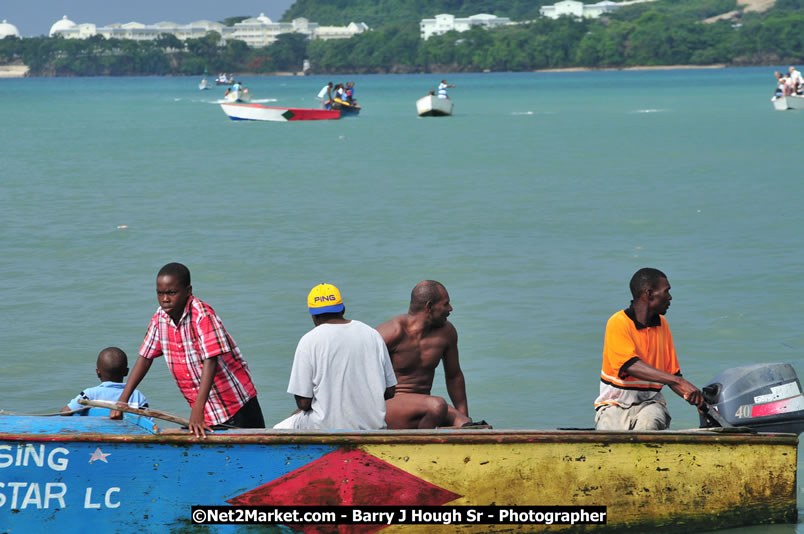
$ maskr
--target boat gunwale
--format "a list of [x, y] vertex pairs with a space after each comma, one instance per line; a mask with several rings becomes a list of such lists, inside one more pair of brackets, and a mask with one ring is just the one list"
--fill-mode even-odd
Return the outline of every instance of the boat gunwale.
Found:
[[265, 445], [297, 444], [350, 445], [373, 444], [458, 444], [597, 443], [603, 446], [614, 444], [639, 444], [648, 445], [681, 444], [703, 444], [716, 443], [726, 445], [791, 445], [797, 447], [799, 439], [797, 434], [779, 433], [728, 433], [705, 431], [610, 432], [574, 430], [561, 431], [557, 430], [391, 430], [363, 432], [345, 431], [322, 432], [318, 431], [277, 431], [270, 429], [234, 433], [208, 434], [205, 439], [196, 438], [191, 433], [161, 432], [150, 434], [117, 434], [90, 432], [24, 433], [0, 432], [0, 441], [59, 442], [163, 443], [176, 443], [222, 445], [252, 444]]

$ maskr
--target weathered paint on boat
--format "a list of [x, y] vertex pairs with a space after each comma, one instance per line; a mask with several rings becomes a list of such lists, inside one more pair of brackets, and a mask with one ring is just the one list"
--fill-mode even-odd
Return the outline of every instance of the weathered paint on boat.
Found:
[[[751, 434], [702, 432], [613, 433], [588, 431], [472, 430], [333, 432], [230, 431], [213, 433], [205, 440], [153, 428], [149, 421], [114, 421], [97, 417], [48, 418], [0, 416], [0, 524], [3, 532], [39, 531], [44, 524], [61, 532], [77, 532], [89, 524], [98, 531], [171, 531], [200, 528], [212, 531], [235, 531], [237, 527], [213, 525], [198, 527], [190, 523], [192, 505], [292, 505], [607, 506], [607, 530], [682, 532], [796, 520], [796, 434]], [[328, 527], [295, 527], [308, 532], [372, 532], [388, 528], [387, 532], [538, 532], [548, 528], [540, 525], [375, 525]], [[587, 525], [559, 529], [563, 532], [589, 532], [602, 527]]]

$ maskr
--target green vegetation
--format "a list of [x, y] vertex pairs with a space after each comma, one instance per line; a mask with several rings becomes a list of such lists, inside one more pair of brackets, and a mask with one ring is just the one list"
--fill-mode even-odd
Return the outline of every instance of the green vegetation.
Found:
[[[531, 22], [494, 30], [475, 29], [460, 33], [452, 32], [423, 41], [416, 39], [406, 24], [384, 27], [344, 41], [309, 43], [308, 56], [316, 72], [399, 72], [422, 71], [523, 71], [550, 68], [585, 67], [615, 67], [721, 63], [734, 65], [796, 63], [804, 61], [804, 10], [775, 10], [762, 15], [754, 13], [742, 16], [742, 22], [724, 21], [702, 24], [697, 15], [712, 16], [712, 9], [701, 10], [703, 1], [655, 2], [657, 10], [636, 5], [617, 13], [617, 17], [596, 20], [552, 19], [539, 18]], [[730, 11], [735, 5], [734, 0], [716, 1], [722, 8]]]
[[710, 0], [706, 1], [696, 0], [660, 0], [655, 2], [649, 2], [627, 6], [620, 9], [613, 15], [613, 19], [625, 21], [635, 21], [645, 13], [651, 11], [665, 14], [678, 21], [697, 22], [701, 20], [737, 9], [736, 0]]
[[249, 18], [252, 18], [249, 16], [232, 16], [234, 17], [229, 17], [220, 22], [225, 26], [227, 26], [231, 27], [240, 22]]
[[182, 41], [169, 33], [154, 41], [139, 41], [115, 39], [106, 39], [98, 35], [86, 40], [40, 37], [23, 39], [8, 37], [0, 41], [0, 64], [8, 64], [20, 61], [31, 68], [30, 75], [36, 76], [159, 75], [201, 75], [205, 69], [212, 73], [223, 72], [251, 72], [300, 71], [308, 42], [303, 36], [293, 34], [281, 35], [279, 40], [270, 47], [259, 49], [250, 49], [243, 41], [233, 40], [220, 47], [221, 34], [213, 32], [202, 38]]
[[288, 21], [300, 17], [326, 25], [346, 25], [352, 22], [364, 22], [372, 28], [379, 28], [388, 24], [411, 23], [417, 25], [422, 18], [431, 18], [440, 13], [449, 13], [459, 17], [466, 17], [481, 13], [491, 14], [516, 20], [531, 20], [539, 17], [539, 8], [543, 5], [553, 4], [555, 0], [296, 0], [283, 16], [282, 21]]
[[[462, 71], [525, 71], [548, 68], [577, 67], [616, 67], [687, 64], [709, 64], [754, 65], [804, 62], [804, 0], [778, 0], [775, 8], [765, 13], [745, 13], [735, 19], [703, 24], [702, 19], [737, 10], [736, 0], [663, 0], [624, 7], [609, 17], [593, 20], [564, 18], [553, 20], [537, 16], [539, 5], [554, 1], [512, 0], [298, 0], [282, 18], [286, 20], [302, 16], [322, 24], [343, 24], [366, 21], [373, 29], [346, 40], [310, 41], [298, 34], [284, 34], [271, 46], [253, 50], [241, 41], [230, 41], [221, 47], [219, 34], [181, 41], [168, 34], [152, 42], [105, 39], [99, 36], [86, 40], [70, 40], [59, 38], [6, 38], [0, 42], [0, 65], [21, 61], [30, 67], [33, 76], [155, 75], [198, 75], [204, 72], [253, 72], [300, 71], [304, 59], [309, 59], [314, 73], [364, 73]], [[423, 41], [419, 37], [419, 19], [443, 12], [464, 16], [479, 13], [490, 13], [520, 21], [515, 25], [492, 30], [478, 29], [460, 33], [452, 32]], [[231, 17], [225, 21], [231, 25], [244, 17]]]

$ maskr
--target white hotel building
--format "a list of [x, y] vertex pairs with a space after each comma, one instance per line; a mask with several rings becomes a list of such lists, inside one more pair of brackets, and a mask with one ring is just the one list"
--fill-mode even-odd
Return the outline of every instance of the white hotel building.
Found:
[[426, 40], [435, 35], [442, 35], [450, 31], [464, 32], [476, 27], [480, 27], [488, 29], [507, 25], [511, 23], [510, 19], [487, 14], [479, 14], [464, 18], [457, 18], [453, 15], [449, 14], [439, 14], [431, 19], [422, 19], [420, 22], [420, 35], [422, 40]]
[[203, 37], [210, 32], [216, 32], [220, 34], [224, 43], [230, 40], [242, 40], [252, 47], [258, 48], [272, 44], [280, 34], [287, 33], [301, 34], [312, 40], [346, 39], [368, 30], [368, 26], [363, 23], [352, 23], [345, 27], [321, 26], [304, 18], [298, 18], [289, 23], [275, 22], [263, 14], [258, 17], [246, 19], [231, 26], [226, 26], [218, 22], [202, 20], [183, 25], [170, 22], [161, 22], [150, 25], [134, 22], [97, 27], [92, 23], [76, 24], [65, 16], [51, 26], [49, 35], [72, 39], [86, 39], [98, 34], [108, 39], [155, 40], [161, 35], [172, 34], [180, 40]]
[[[464, 18], [457, 18], [450, 14], [438, 14], [433, 18], [420, 20], [420, 33], [421, 39], [425, 40], [435, 35], [442, 35], [450, 31], [464, 32], [476, 27], [481, 27], [487, 29], [520, 23], [513, 22], [508, 18], [485, 14], [479, 14]], [[653, 1], [655, 0], [630, 0], [625, 2], [617, 3], [607, 0], [603, 0], [595, 4], [587, 4], [574, 0], [562, 0], [553, 5], [540, 7], [540, 14], [545, 17], [556, 19], [562, 16], [570, 16], [590, 18], [596, 18], [615, 11], [624, 5]]]
[[579, 1], [573, 0], [564, 0], [550, 6], [544, 6], [540, 8], [540, 14], [546, 17], [556, 19], [562, 16], [572, 16], [580, 18], [597, 18], [603, 15], [614, 12], [622, 5], [608, 0], [603, 0], [594, 4], [585, 4]]

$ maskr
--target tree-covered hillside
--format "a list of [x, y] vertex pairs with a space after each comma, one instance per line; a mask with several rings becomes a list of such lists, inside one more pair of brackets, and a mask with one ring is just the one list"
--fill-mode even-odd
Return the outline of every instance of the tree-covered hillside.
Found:
[[[345, 25], [351, 22], [364, 22], [372, 28], [379, 28], [400, 23], [417, 23], [424, 18], [433, 18], [436, 14], [447, 13], [461, 17], [484, 13], [510, 18], [515, 21], [526, 21], [538, 19], [542, 5], [553, 5], [557, 0], [298, 0], [283, 14], [282, 21], [288, 21], [300, 17], [325, 25]], [[699, 20], [737, 9], [736, 0], [659, 0], [622, 7], [614, 17], [624, 20], [634, 20], [647, 11], [658, 11], [677, 19], [690, 20]], [[782, 2], [804, 2], [804, 0], [778, 0]], [[594, 0], [586, 0], [587, 4]]]
[[417, 23], [423, 18], [431, 18], [436, 14], [449, 13], [459, 17], [465, 17], [481, 13], [507, 17], [513, 20], [529, 20], [539, 16], [539, 8], [543, 5], [555, 3], [553, 0], [298, 0], [283, 14], [282, 21], [289, 21], [295, 18], [303, 17], [323, 25], [345, 25], [351, 22], [364, 22], [373, 28], [402, 23]]
[[[254, 50], [241, 41], [220, 42], [220, 35], [213, 33], [203, 38], [180, 41], [171, 35], [152, 41], [107, 40], [99, 35], [87, 40], [52, 38], [6, 38], [0, 41], [0, 64], [23, 62], [31, 68], [31, 75], [47, 76], [175, 74], [200, 74], [206, 69], [212, 72], [269, 73], [279, 71], [300, 71], [305, 58], [310, 62], [312, 73], [357, 73], [475, 71], [520, 71], [573, 67], [606, 68], [692, 64], [760, 65], [804, 63], [804, 0], [777, 0], [775, 8], [762, 13], [741, 11], [735, 0], [660, 0], [623, 7], [611, 16], [594, 19], [561, 18], [557, 20], [537, 16], [539, 0], [433, 0], [423, 8], [424, 0], [300, 0], [285, 13], [285, 18], [305, 17], [321, 24], [343, 24], [353, 21], [366, 21], [372, 29], [347, 40], [309, 41], [303, 34], [283, 33], [273, 45]], [[443, 12], [466, 16], [482, 12], [511, 17], [518, 23], [490, 30], [479, 28], [460, 33], [454, 31], [422, 41], [419, 34], [419, 18]], [[713, 22], [714, 15], [729, 14]]]

